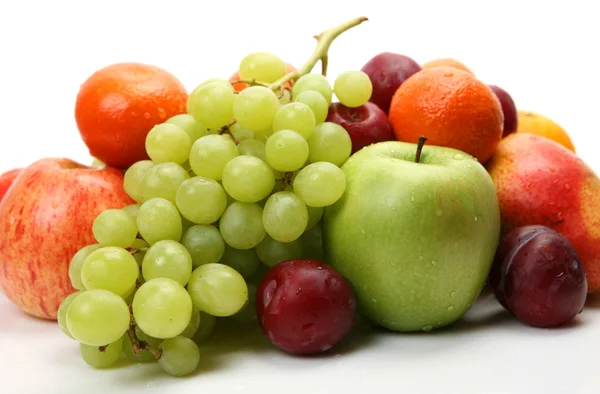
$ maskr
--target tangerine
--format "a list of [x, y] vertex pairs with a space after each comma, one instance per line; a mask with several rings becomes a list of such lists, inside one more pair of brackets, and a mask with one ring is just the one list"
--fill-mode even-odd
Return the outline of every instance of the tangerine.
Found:
[[137, 161], [148, 159], [145, 147], [146, 136], [154, 126], [164, 122], [173, 116], [185, 112], [188, 94], [182, 83], [170, 73], [158, 67], [139, 63], [117, 63], [98, 70], [81, 85], [76, 101], [75, 116], [79, 132], [91, 155], [109, 166], [125, 169]]
[[451, 67], [459, 69], [473, 74], [473, 73], [467, 66], [460, 62], [454, 59], [450, 58], [438, 58], [440, 59], [435, 59], [423, 64], [422, 68], [447, 67]]
[[517, 133], [523, 133], [536, 134], [559, 143], [574, 152], [575, 152], [575, 147], [567, 132], [559, 125], [548, 117], [533, 112], [520, 110], [518, 112]]
[[452, 67], [435, 67], [417, 72], [404, 82], [394, 94], [390, 107], [389, 118], [397, 139], [406, 142], [417, 143], [421, 136], [428, 138], [428, 144], [448, 147], [460, 150], [473, 156], [483, 164], [492, 156], [502, 136], [504, 119], [501, 104], [491, 89], [472, 74]]

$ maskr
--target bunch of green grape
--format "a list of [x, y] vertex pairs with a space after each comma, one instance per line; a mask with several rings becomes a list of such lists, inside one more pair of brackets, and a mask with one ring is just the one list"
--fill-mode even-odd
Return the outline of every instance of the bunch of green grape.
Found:
[[[124, 189], [137, 203], [123, 208], [104, 211], [94, 221], [92, 230], [97, 243], [83, 248], [73, 257], [69, 269], [70, 280], [78, 291], [65, 299], [59, 309], [58, 320], [62, 331], [80, 343], [82, 359], [96, 368], [110, 367], [124, 354], [134, 362], [158, 362], [168, 374], [179, 376], [190, 374], [197, 368], [200, 358], [198, 344], [209, 337], [217, 318], [229, 317], [245, 321], [255, 320], [254, 293], [262, 272], [282, 261], [298, 258], [322, 259], [321, 220], [325, 208], [341, 198], [346, 188], [346, 178], [340, 167], [350, 156], [352, 147], [350, 136], [341, 125], [325, 121], [333, 93], [330, 83], [321, 74], [308, 74], [296, 79], [290, 91], [270, 84], [285, 76], [286, 64], [280, 59], [267, 53], [252, 53], [241, 61], [239, 72], [242, 79], [261, 82], [236, 92], [229, 81], [213, 78], [201, 84], [190, 94], [186, 114], [177, 115], [154, 127], [146, 137], [146, 149], [150, 159], [136, 162], [125, 172]], [[371, 87], [358, 72], [346, 72], [335, 81], [335, 92], [339, 100], [356, 106], [364, 104], [370, 97]]]

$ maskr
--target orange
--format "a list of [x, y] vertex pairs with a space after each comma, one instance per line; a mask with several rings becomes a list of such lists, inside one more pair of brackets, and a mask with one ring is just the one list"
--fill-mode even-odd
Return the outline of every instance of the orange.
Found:
[[[248, 87], [248, 84], [241, 82], [237, 82], [232, 85], [235, 91], [239, 92], [243, 90], [247, 87]], [[237, 71], [229, 77], [229, 82], [233, 82], [241, 80], [240, 79], [239, 72]], [[286, 74], [288, 74], [297, 70], [294, 66], [288, 63], [286, 63]], [[294, 81], [291, 81], [285, 84], [284, 83], [284, 87], [292, 88], [291, 87]]]
[[559, 125], [547, 117], [533, 112], [518, 110], [518, 118], [517, 133], [523, 133], [536, 134], [550, 139], [559, 143], [574, 152], [575, 152], [575, 147], [566, 131]]
[[450, 58], [439, 58], [426, 63], [422, 66], [424, 69], [438, 67], [453, 67], [473, 74], [473, 72], [466, 66], [462, 63], [454, 59]]
[[145, 138], [153, 126], [164, 122], [171, 117], [185, 112], [188, 94], [182, 83], [170, 73], [158, 67], [137, 63], [121, 63], [108, 66], [97, 71], [82, 84], [76, 99], [75, 116], [79, 132], [91, 155], [109, 166], [124, 169], [139, 160], [148, 159], [145, 147]]
[[437, 67], [422, 70], [414, 74], [401, 85], [395, 93], [390, 106], [389, 119], [392, 125], [397, 139], [401, 141], [417, 143], [421, 136], [428, 138], [427, 144], [453, 148], [468, 153], [484, 163], [491, 157], [502, 136], [504, 119], [500, 102], [491, 89], [472, 74], [452, 67]]

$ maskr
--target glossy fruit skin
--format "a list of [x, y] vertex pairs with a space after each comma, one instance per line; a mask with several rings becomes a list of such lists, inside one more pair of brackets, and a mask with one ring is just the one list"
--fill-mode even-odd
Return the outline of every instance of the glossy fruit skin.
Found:
[[[249, 85], [243, 82], [238, 82], [240, 79], [239, 71], [235, 71], [229, 78], [228, 81], [231, 82], [237, 82], [235, 83], [232, 84], [235, 92], [239, 92], [243, 90], [249, 86]], [[292, 64], [286, 63], [286, 75], [297, 70]], [[292, 80], [283, 85], [284, 87], [291, 88], [293, 84], [293, 80]]]
[[458, 149], [475, 157], [483, 164], [492, 156], [502, 136], [504, 120], [500, 102], [491, 89], [470, 73], [452, 67], [437, 67], [429, 69], [425, 69], [415, 74], [401, 85], [393, 96], [389, 117], [397, 139], [406, 142], [417, 143], [421, 135], [428, 138], [428, 144]]
[[549, 118], [543, 115], [529, 111], [518, 111], [517, 133], [536, 134], [559, 143], [568, 149], [574, 152], [576, 151], [574, 144], [565, 130], [555, 122]]
[[471, 70], [465, 65], [463, 63], [451, 58], [440, 58], [429, 61], [423, 65], [423, 69], [435, 68], [438, 67], [450, 67], [454, 68], [473, 74], [472, 70]]
[[284, 351], [294, 354], [313, 354], [325, 352], [333, 347], [343, 339], [353, 326], [355, 321], [356, 303], [352, 289], [347, 281], [329, 265], [313, 260], [286, 260], [276, 265], [268, 271], [259, 284], [256, 296], [256, 308], [259, 324], [262, 330], [275, 346]]
[[0, 288], [11, 301], [28, 314], [41, 318], [54, 320], [61, 301], [74, 291], [68, 275], [68, 265], [74, 254], [82, 247], [96, 243], [92, 231], [92, 224], [98, 213], [111, 208], [121, 208], [134, 202], [123, 190], [123, 173], [111, 167], [97, 168], [88, 167], [67, 159], [57, 159], [49, 158], [40, 160], [25, 168], [0, 204]]
[[366, 146], [379, 142], [393, 140], [394, 136], [391, 125], [386, 115], [378, 106], [371, 102], [367, 102], [365, 105], [355, 108], [349, 108], [338, 102], [331, 103], [326, 120], [326, 121], [336, 123], [342, 126], [348, 133], [352, 141], [352, 154]]
[[586, 273], [589, 293], [600, 293], [600, 213], [600, 178], [586, 163], [573, 152], [558, 143], [537, 135], [517, 132], [508, 136], [501, 141], [492, 159], [486, 166], [496, 188], [500, 208], [503, 234], [507, 233], [518, 227], [537, 224], [549, 227], [564, 235], [574, 246]]
[[500, 101], [503, 112], [504, 117], [503, 138], [510, 134], [514, 133], [516, 131], [517, 127], [518, 118], [516, 106], [511, 96], [503, 89], [495, 85], [488, 85], [496, 95]]
[[122, 169], [128, 168], [131, 164], [148, 158], [145, 148], [145, 139], [152, 127], [167, 120], [171, 117], [185, 112], [188, 94], [182, 83], [170, 73], [157, 67], [139, 63], [119, 63], [110, 65], [95, 72], [81, 86], [76, 100], [75, 117], [80, 134], [91, 155], [110, 166]]
[[19, 174], [22, 172], [23, 168], [15, 168], [4, 173], [0, 175], [0, 203], [7, 192], [10, 187]]
[[489, 283], [500, 303], [522, 321], [534, 327], [549, 328], [563, 325], [569, 322], [583, 309], [587, 295], [587, 282], [585, 272], [574, 247], [564, 236], [552, 229], [541, 225], [530, 225], [516, 228], [505, 236], [499, 246], [490, 274]]
[[393, 95], [401, 84], [411, 76], [422, 69], [420, 65], [410, 57], [396, 53], [384, 52], [375, 56], [364, 65], [361, 70], [369, 76], [373, 86], [373, 90], [370, 101], [374, 103], [387, 115]]

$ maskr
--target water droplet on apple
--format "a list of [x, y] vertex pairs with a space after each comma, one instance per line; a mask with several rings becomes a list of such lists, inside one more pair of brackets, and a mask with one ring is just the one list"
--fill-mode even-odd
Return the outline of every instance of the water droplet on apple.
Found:
[[453, 297], [456, 295], [456, 290], [455, 292], [454, 290], [450, 292], [450, 296]]
[[433, 328], [433, 325], [424, 325], [426, 326], [422, 326], [422, 331], [426, 332], [430, 332]]
[[438, 265], [437, 264], [437, 262], [435, 261], [431, 261], [431, 264], [434, 266]]
[[463, 160], [464, 158], [465, 157], [461, 154], [457, 153], [458, 154], [454, 154], [453, 157], [456, 160]]
[[570, 190], [571, 187], [568, 183], [564, 185], [564, 186], [566, 190]]
[[365, 231], [362, 227], [361, 229], [361, 233], [364, 234], [365, 234]]
[[449, 311], [449, 312], [453, 311], [455, 307], [452, 305], [451, 305], [447, 307], [447, 311]]
[[372, 298], [372, 302], [375, 303], [377, 303], [377, 300], [374, 298]]

